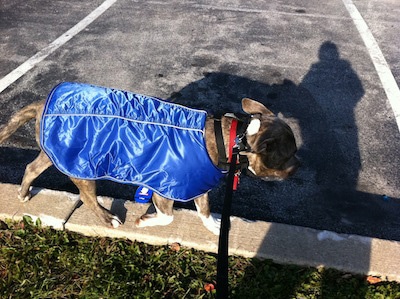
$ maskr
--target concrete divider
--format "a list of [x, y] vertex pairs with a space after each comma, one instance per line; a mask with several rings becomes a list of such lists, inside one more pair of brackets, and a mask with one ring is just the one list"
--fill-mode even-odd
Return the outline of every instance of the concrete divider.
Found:
[[[334, 232], [317, 230], [309, 228], [259, 221], [250, 221], [232, 216], [229, 254], [247, 257], [254, 257], [271, 259], [279, 263], [288, 263], [315, 267], [322, 266], [333, 268], [347, 272], [378, 276], [384, 279], [400, 281], [400, 242], [353, 235], [339, 234]], [[175, 218], [172, 224], [164, 227], [136, 228], [133, 222], [149, 208], [149, 204], [140, 204], [123, 200], [99, 197], [100, 204], [110, 209], [124, 220], [124, 224], [117, 229], [102, 225], [95, 215], [83, 205], [74, 211], [67, 223], [64, 221], [74, 208], [78, 198], [76, 194], [34, 188], [31, 192], [35, 195], [28, 203], [21, 203], [17, 198], [18, 186], [9, 184], [0, 184], [1, 201], [0, 210], [0, 218], [19, 220], [25, 215], [29, 215], [35, 219], [39, 217], [44, 225], [53, 227], [57, 229], [66, 229], [91, 236], [105, 236], [115, 238], [125, 238], [155, 245], [163, 245], [177, 242], [184, 246], [214, 253], [218, 252], [218, 237], [210, 233], [202, 224], [195, 211], [185, 210], [175, 210]]]

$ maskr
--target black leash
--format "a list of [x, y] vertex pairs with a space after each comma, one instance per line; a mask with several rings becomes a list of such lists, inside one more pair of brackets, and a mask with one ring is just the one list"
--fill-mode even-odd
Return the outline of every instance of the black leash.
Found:
[[242, 170], [246, 170], [248, 166], [248, 160], [246, 156], [238, 154], [242, 151], [249, 151], [250, 149], [247, 143], [246, 136], [247, 127], [251, 119], [249, 115], [233, 115], [228, 117], [233, 118], [231, 125], [229, 137], [229, 155], [226, 153], [222, 129], [222, 120], [214, 120], [214, 129], [219, 157], [218, 162], [218, 167], [224, 170], [228, 170], [228, 175], [227, 179], [225, 196], [221, 218], [221, 226], [220, 231], [217, 264], [217, 298], [222, 299], [229, 298], [228, 267], [228, 258], [230, 218], [233, 194], [237, 187], [239, 176]]
[[230, 223], [231, 206], [232, 206], [233, 189], [234, 179], [236, 171], [237, 156], [239, 152], [239, 147], [234, 147], [233, 149], [231, 162], [226, 185], [226, 190], [224, 202], [221, 219], [221, 226], [220, 231], [218, 252], [217, 269], [217, 298], [222, 299], [229, 298], [228, 269], [228, 250]]

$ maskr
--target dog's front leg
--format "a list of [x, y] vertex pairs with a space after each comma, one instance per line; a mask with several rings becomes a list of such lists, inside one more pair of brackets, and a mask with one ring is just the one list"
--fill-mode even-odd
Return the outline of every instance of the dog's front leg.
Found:
[[212, 215], [210, 211], [209, 204], [208, 193], [201, 195], [194, 200], [196, 208], [198, 212], [198, 214], [203, 223], [205, 227], [215, 235], [219, 235], [221, 223], [221, 219], [215, 215]]
[[165, 198], [155, 193], [154, 192], [152, 199], [154, 205], [156, 210], [156, 213], [149, 214], [145, 214], [138, 218], [135, 223], [137, 227], [158, 226], [160, 225], [163, 226], [170, 224], [173, 220], [173, 201]]

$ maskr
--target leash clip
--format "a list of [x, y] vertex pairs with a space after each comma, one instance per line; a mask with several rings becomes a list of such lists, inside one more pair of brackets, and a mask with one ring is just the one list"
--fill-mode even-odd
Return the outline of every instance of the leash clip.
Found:
[[235, 147], [239, 149], [239, 153], [241, 151], [248, 151], [248, 147], [249, 148], [247, 144], [246, 135], [247, 134], [243, 133], [236, 136], [235, 140], [234, 149]]
[[242, 142], [243, 138], [243, 136], [238, 135], [237, 137], [236, 135], [234, 147], [239, 147]]

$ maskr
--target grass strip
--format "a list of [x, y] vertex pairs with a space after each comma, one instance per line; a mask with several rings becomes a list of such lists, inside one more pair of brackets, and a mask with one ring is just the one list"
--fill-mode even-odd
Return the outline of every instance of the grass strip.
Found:
[[[100, 237], [88, 237], [69, 231], [62, 231], [41, 227], [40, 219], [34, 224], [30, 218], [26, 217], [20, 222], [0, 222], [0, 298], [215, 298], [216, 255], [183, 247], [178, 244], [171, 246], [153, 246], [138, 242], [122, 239], [115, 239]], [[280, 265], [268, 260], [249, 259], [235, 256], [229, 258], [229, 280], [232, 298], [374, 298], [400, 298], [400, 283], [382, 281], [378, 278], [371, 280], [364, 276], [340, 272], [332, 269], [305, 267], [290, 265]]]

